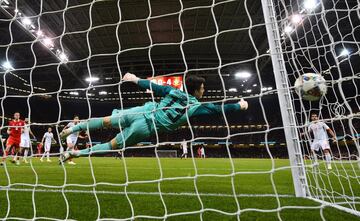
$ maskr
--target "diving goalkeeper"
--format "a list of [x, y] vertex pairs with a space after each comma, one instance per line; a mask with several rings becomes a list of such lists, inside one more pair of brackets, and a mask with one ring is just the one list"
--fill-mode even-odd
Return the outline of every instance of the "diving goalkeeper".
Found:
[[[75, 157], [86, 156], [92, 153], [104, 153], [110, 150], [119, 149], [134, 145], [155, 134], [156, 129], [160, 133], [164, 133], [171, 132], [187, 122], [187, 117], [194, 117], [206, 115], [210, 116], [217, 115], [222, 113], [222, 105], [216, 105], [211, 103], [201, 104], [198, 100], [203, 96], [205, 79], [194, 75], [187, 77], [185, 83], [188, 94], [182, 91], [169, 86], [162, 86], [152, 83], [148, 80], [138, 78], [135, 74], [128, 73], [124, 75], [123, 80], [137, 84], [140, 88], [152, 90], [156, 96], [161, 96], [163, 97], [159, 103], [155, 102], [148, 102], [141, 106], [121, 110], [117, 109], [113, 110], [112, 115], [102, 118], [93, 118], [64, 130], [60, 133], [60, 137], [64, 139], [69, 135], [77, 132], [102, 128], [121, 128], [121, 131], [109, 142], [95, 145], [89, 149], [65, 151], [61, 156], [61, 163]], [[242, 99], [237, 103], [223, 105], [225, 113], [234, 112], [248, 109], [248, 102]]]

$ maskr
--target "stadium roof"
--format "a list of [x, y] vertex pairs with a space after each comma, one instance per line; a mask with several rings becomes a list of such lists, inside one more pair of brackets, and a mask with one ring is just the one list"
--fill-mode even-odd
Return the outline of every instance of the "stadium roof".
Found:
[[[6, 77], [7, 95], [28, 95], [32, 84], [34, 93], [51, 93], [41, 98], [55, 97], [61, 85], [64, 90], [60, 95], [74, 101], [85, 100], [85, 92], [79, 89], [86, 89], [90, 83], [85, 80], [90, 75], [100, 78], [94, 85], [96, 89], [88, 92], [91, 102], [105, 101], [119, 105], [118, 97], [120, 73], [131, 72], [143, 77], [182, 73], [186, 70], [207, 77], [207, 100], [223, 100], [224, 89], [236, 88], [228, 96], [245, 96], [260, 93], [261, 88], [275, 87], [263, 16], [260, 1], [216, 1], [214, 6], [210, 0], [183, 0], [181, 5], [178, 0], [160, 1], [150, 1], [151, 5], [145, 0], [106, 1], [73, 0], [67, 2], [30, 0], [18, 2], [17, 10], [11, 0], [9, 7], [0, 7], [0, 33], [0, 59], [5, 62], [7, 57], [14, 69]], [[321, 36], [328, 31], [314, 28], [322, 17], [316, 14], [301, 26], [305, 31], [296, 33], [298, 41], [290, 41], [290, 37], [283, 39], [284, 51], [296, 48], [303, 52], [304, 41], [312, 47], [308, 49], [309, 56], [320, 58], [311, 65], [300, 56], [294, 63], [303, 61], [301, 71], [321, 71], [327, 69], [328, 62], [327, 48], [322, 46], [326, 44], [327, 36]], [[345, 25], [330, 27], [337, 47], [346, 40], [347, 45], [357, 50], [351, 42], [355, 40], [357, 30]], [[328, 24], [341, 24], [342, 19], [354, 16], [344, 14], [340, 9], [356, 7], [358, 1], [338, 1], [335, 6], [325, 2], [324, 8], [339, 9], [338, 13], [326, 13]], [[126, 107], [144, 103], [144, 93], [124, 93], [138, 90], [136, 87], [127, 84], [121, 85], [122, 98], [135, 98], [123, 100]], [[280, 3], [276, 6], [281, 28], [288, 17], [302, 9], [298, 1], [290, 1], [291, 9], [284, 10]], [[253, 75], [248, 79], [239, 79], [234, 76], [238, 71], [249, 71]], [[344, 64], [345, 71], [353, 68], [348, 74], [358, 73], [358, 68], [352, 66], [354, 62]], [[269, 103], [274, 102], [275, 96], [269, 91], [264, 99], [270, 98]], [[354, 27], [359, 26], [359, 18], [355, 17], [351, 20]], [[259, 97], [253, 97], [254, 101], [259, 108]], [[290, 61], [289, 71], [294, 72]], [[295, 77], [302, 73], [290, 73]], [[4, 86], [4, 78], [0, 82]], [[99, 92], [106, 91], [106, 95]], [[61, 56], [67, 61], [64, 63]]]

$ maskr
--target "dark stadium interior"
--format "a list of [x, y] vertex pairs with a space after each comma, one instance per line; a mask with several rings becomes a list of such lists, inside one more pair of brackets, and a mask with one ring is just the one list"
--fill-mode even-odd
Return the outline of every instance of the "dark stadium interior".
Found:
[[[154, 76], [178, 74], [196, 74], [206, 78], [206, 91], [203, 101], [225, 102], [236, 102], [238, 97], [247, 97], [250, 105], [249, 111], [233, 114], [227, 114], [226, 121], [235, 128], [229, 127], [230, 134], [237, 134], [229, 139], [232, 143], [243, 143], [250, 149], [252, 144], [265, 151], [261, 146], [266, 140], [275, 142], [281, 153], [286, 150], [279, 105], [275, 88], [275, 84], [260, 1], [225, 1], [216, 1], [215, 7], [211, 7], [213, 1], [197, 0], [184, 0], [181, 6], [178, 0], [158, 1], [136, 0], [118, 1], [109, 1], [69, 0], [67, 5], [59, 1], [43, 1], [41, 6], [38, 0], [18, 1], [18, 9], [48, 36], [50, 36], [56, 48], [62, 49], [68, 55], [69, 61], [65, 63], [60, 63], [55, 53], [47, 48], [27, 30], [20, 25], [21, 17], [14, 17], [14, 7], [8, 10], [0, 9], [0, 62], [10, 59], [15, 70], [10, 73], [0, 68], [0, 77], [1, 114], [9, 119], [16, 110], [24, 116], [30, 116], [32, 121], [40, 126], [35, 125], [33, 130], [38, 130], [39, 137], [46, 125], [55, 126], [58, 121], [70, 121], [73, 115], [78, 115], [83, 119], [109, 115], [114, 108], [125, 108], [140, 105], [152, 100], [152, 96], [129, 83], [124, 83], [120, 81], [125, 72], [131, 72], [143, 78]], [[294, 73], [295, 67], [302, 62], [303, 72], [320, 72], [330, 68], [331, 75], [324, 76], [332, 88], [321, 105], [314, 104], [313, 110], [330, 105], [336, 101], [343, 105], [347, 103], [345, 115], [359, 112], [359, 47], [349, 41], [359, 42], [359, 30], [343, 26], [332, 26], [334, 21], [350, 18], [354, 27], [359, 27], [360, 21], [355, 12], [339, 16], [329, 12], [325, 18], [311, 17], [298, 34], [295, 48], [302, 49], [303, 37], [308, 35], [314, 21], [325, 19], [337, 38], [331, 39], [326, 35], [321, 38], [314, 36], [314, 41], [305, 43], [320, 46], [319, 49], [308, 49], [309, 58], [321, 58], [310, 66], [300, 50], [293, 62], [288, 62], [289, 77], [291, 85], [301, 73]], [[193, 130], [196, 137], [218, 137], [222, 142], [228, 135], [225, 119], [220, 116], [211, 120], [207, 118], [193, 119]], [[334, 63], [334, 56], [329, 52], [331, 40], [337, 46], [341, 47], [346, 41], [355, 52], [349, 59], [340, 63], [341, 71], [328, 65]], [[180, 141], [184, 138], [191, 139], [190, 130], [186, 127], [171, 135], [162, 135], [159, 141]], [[332, 125], [338, 132], [338, 136], [345, 136], [351, 133], [347, 119], [331, 121]], [[330, 8], [355, 7], [358, 1], [337, 1], [337, 5], [323, 5]], [[246, 81], [234, 77], [235, 73], [242, 70], [249, 71], [254, 74]], [[102, 132], [101, 136], [94, 134], [95, 140], [103, 141], [109, 139], [115, 132], [110, 133]], [[292, 49], [290, 39], [285, 39], [283, 51], [290, 54]], [[84, 80], [91, 74], [101, 79], [91, 85]], [[353, 129], [359, 131], [360, 120], [358, 116], [352, 118]], [[332, 113], [324, 109], [321, 114], [325, 119], [334, 117]], [[292, 0], [293, 10], [297, 10], [297, 1]], [[345, 81], [332, 81], [341, 75]], [[321, 36], [323, 31], [321, 27], [315, 32]], [[358, 77], [347, 81], [346, 77], [355, 75]], [[260, 90], [265, 87], [274, 88], [264, 92]], [[98, 95], [103, 90], [107, 91], [107, 95]], [[237, 92], [230, 92], [229, 88], [237, 88]], [[2, 119], [2, 125], [6, 125], [6, 119]], [[248, 12], [242, 5], [247, 4]], [[221, 34], [216, 35], [216, 27]], [[339, 88], [344, 92], [342, 97]], [[77, 92], [76, 96], [69, 92]], [[284, 15], [279, 11], [279, 17]], [[150, 139], [156, 142], [156, 137]], [[306, 108], [311, 104], [305, 103]]]

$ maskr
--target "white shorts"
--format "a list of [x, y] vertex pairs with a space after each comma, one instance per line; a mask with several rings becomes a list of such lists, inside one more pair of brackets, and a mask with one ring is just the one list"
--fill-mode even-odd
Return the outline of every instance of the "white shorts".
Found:
[[45, 151], [49, 151], [50, 153], [51, 143], [45, 143], [44, 147]]
[[30, 139], [21, 139], [20, 146], [21, 147], [26, 148], [30, 148], [31, 143]]
[[321, 150], [330, 149], [330, 146], [328, 140], [314, 140], [311, 144], [311, 149], [317, 151], [319, 151], [320, 147], [321, 148], [323, 149]]
[[70, 136], [66, 138], [67, 145], [68, 144], [72, 144], [74, 147], [77, 141], [77, 136], [76, 138], [72, 137], [70, 137]]

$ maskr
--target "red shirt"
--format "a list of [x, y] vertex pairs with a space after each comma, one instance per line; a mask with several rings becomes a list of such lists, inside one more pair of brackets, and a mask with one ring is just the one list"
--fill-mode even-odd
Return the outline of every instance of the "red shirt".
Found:
[[21, 120], [16, 121], [14, 120], [13, 120], [9, 122], [9, 126], [12, 126], [9, 128], [10, 130], [9, 138], [11, 138], [15, 140], [20, 140], [21, 138], [21, 131], [25, 124], [25, 122]]

